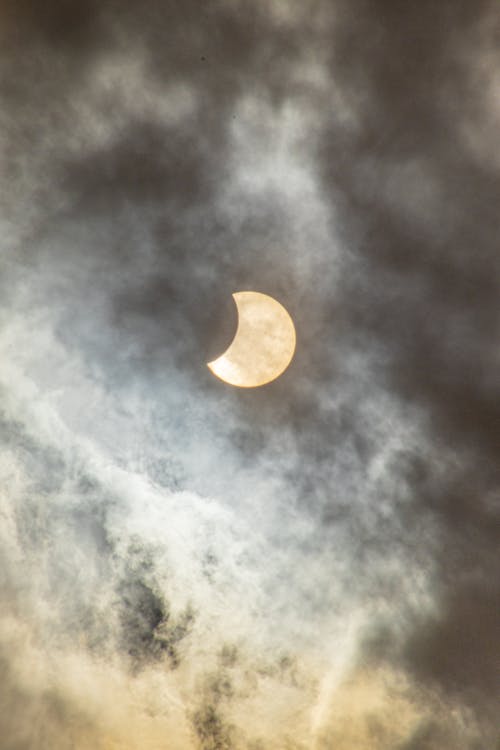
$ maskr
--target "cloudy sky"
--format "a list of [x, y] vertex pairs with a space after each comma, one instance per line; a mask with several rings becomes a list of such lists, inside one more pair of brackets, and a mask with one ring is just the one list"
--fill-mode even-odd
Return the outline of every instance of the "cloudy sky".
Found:
[[[492, 750], [500, 747], [497, 727], [499, 622], [498, 535], [500, 419], [500, 249], [500, 7], [496, 0], [142, 0], [3, 0], [0, 7], [0, 732], [2, 750]], [[282, 377], [261, 389], [236, 389], [214, 378], [205, 365], [231, 342], [237, 319], [231, 292], [252, 288], [281, 300], [298, 329], [296, 357]]]

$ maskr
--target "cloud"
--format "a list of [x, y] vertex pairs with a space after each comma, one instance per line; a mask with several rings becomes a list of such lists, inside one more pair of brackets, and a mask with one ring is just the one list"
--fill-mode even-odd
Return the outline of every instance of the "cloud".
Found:
[[[2, 613], [0, 635], [5, 693], [1, 733], [10, 748], [127, 747], [222, 748], [468, 748], [494, 745], [493, 666], [498, 588], [492, 579], [496, 547], [498, 408], [497, 219], [499, 183], [490, 135], [495, 116], [492, 41], [485, 28], [499, 19], [493, 3], [322, 2], [295, 9], [290, 3], [148, 3], [90, 3], [6, 4], [2, 10], [1, 99], [2, 195], [0, 213], [5, 262], [0, 311]], [[279, 297], [295, 318], [299, 346], [290, 370], [268, 388], [246, 392], [220, 387], [204, 365], [229, 343], [236, 320], [231, 291], [252, 287]], [[480, 97], [470, 94], [474, 81], [489, 81]]]
[[[489, 2], [473, 10], [465, 4], [432, 7], [428, 4], [407, 11], [390, 4], [368, 3], [357, 21], [347, 7], [338, 27], [338, 43], [332, 56], [332, 74], [342, 79], [355, 104], [358, 125], [338, 149], [335, 128], [326, 129], [322, 147], [325, 189], [330, 191], [341, 221], [347, 222], [352, 245], [347, 288], [339, 288], [344, 314], [360, 336], [377, 340], [384, 346], [379, 373], [391, 391], [418, 409], [426, 427], [429, 452], [425, 459], [419, 449], [398, 465], [397, 472], [404, 471], [412, 497], [410, 515], [402, 514], [411, 529], [427, 517], [441, 543], [434, 553], [437, 614], [418, 622], [406, 649], [413, 673], [424, 682], [431, 681], [467, 702], [481, 680], [488, 681], [491, 637], [488, 614], [484, 618], [484, 634], [478, 612], [495, 610], [499, 591], [488, 583], [496, 541], [492, 526], [498, 479], [494, 447], [498, 441], [497, 394], [490, 375], [498, 369], [493, 342], [497, 328], [496, 300], [496, 220], [493, 207], [498, 197], [498, 182], [489, 169], [483, 169], [460, 141], [461, 128], [476, 114], [475, 100], [465, 92], [481, 68], [481, 55], [464, 54], [493, 9]], [[468, 643], [467, 653], [481, 665], [476, 672], [464, 656], [463, 639]], [[364, 39], [365, 43], [348, 66], [345, 55]], [[486, 709], [488, 690], [483, 682], [481, 701]], [[422, 538], [413, 533], [414, 543], [425, 548]]]

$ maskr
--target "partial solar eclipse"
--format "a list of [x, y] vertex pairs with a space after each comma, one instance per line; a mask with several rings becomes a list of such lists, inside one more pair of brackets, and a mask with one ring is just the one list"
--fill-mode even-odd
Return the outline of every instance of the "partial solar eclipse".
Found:
[[296, 343], [296, 336], [294, 324], [287, 310], [276, 300], [268, 295], [252, 291], [242, 291], [232, 295], [237, 308], [238, 318], [238, 325], [233, 341], [222, 355], [207, 364], [212, 373], [226, 383], [243, 388], [251, 388], [264, 385], [278, 378], [288, 367], [293, 357]]

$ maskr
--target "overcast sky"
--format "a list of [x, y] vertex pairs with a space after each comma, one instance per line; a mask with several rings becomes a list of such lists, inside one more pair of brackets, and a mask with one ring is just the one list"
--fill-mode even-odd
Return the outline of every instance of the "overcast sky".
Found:
[[[142, 0], [3, 0], [0, 11], [0, 726], [1, 750], [492, 750], [500, 746], [498, 731], [500, 336], [500, 8], [496, 0]], [[214, 378], [205, 365], [230, 343], [238, 320], [231, 293], [250, 288], [273, 296], [288, 308], [298, 332], [294, 362], [278, 380], [260, 389], [237, 389]]]

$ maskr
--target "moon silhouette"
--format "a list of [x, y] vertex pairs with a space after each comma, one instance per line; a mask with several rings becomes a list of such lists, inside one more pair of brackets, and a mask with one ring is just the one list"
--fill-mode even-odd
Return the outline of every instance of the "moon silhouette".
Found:
[[233, 341], [222, 355], [207, 364], [212, 373], [225, 382], [241, 388], [251, 388], [264, 385], [274, 380], [282, 374], [291, 362], [295, 351], [296, 339], [295, 327], [287, 310], [274, 298], [262, 293], [251, 291], [243, 291], [232, 294], [238, 313], [238, 325]]

